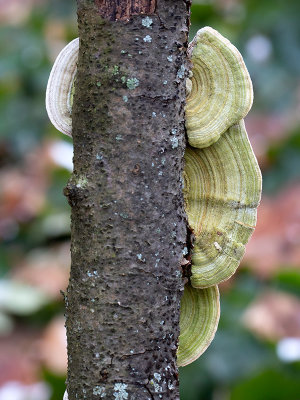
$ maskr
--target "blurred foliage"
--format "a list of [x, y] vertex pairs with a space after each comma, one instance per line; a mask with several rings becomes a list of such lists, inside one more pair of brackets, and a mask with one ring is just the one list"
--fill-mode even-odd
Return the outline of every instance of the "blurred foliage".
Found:
[[[63, 363], [65, 355], [61, 350], [61, 361], [51, 348], [58, 348], [63, 322], [52, 323], [63, 311], [63, 300], [58, 290], [64, 289], [68, 275], [69, 208], [62, 192], [70, 173], [63, 164], [52, 159], [53, 144], [70, 144], [71, 140], [56, 131], [48, 121], [44, 103], [45, 90], [52, 63], [61, 48], [77, 35], [76, 18], [76, 2], [72, 0], [12, 0], [0, 3], [0, 165], [0, 237], [4, 246], [0, 246], [0, 286], [9, 282], [0, 297], [0, 369], [6, 373], [0, 378], [0, 385], [14, 380], [29, 384], [41, 379], [51, 387], [51, 400], [61, 400], [64, 390], [65, 368]], [[300, 2], [293, 0], [199, 0], [193, 0], [191, 37], [203, 26], [210, 25], [230, 39], [241, 51], [253, 80], [255, 92], [254, 106], [246, 122], [251, 140], [263, 171], [265, 197], [263, 201], [260, 232], [255, 243], [259, 243], [263, 234], [271, 237], [277, 231], [277, 249], [272, 252], [275, 265], [264, 271], [264, 246], [255, 245], [256, 260], [249, 258], [236, 276], [222, 286], [220, 327], [211, 346], [203, 356], [192, 364], [180, 370], [181, 400], [296, 400], [300, 398], [299, 362], [286, 363], [277, 356], [275, 339], [253, 330], [244, 322], [245, 313], [260, 296], [272, 289], [272, 301], [276, 301], [276, 293], [289, 294], [286, 307], [298, 307], [300, 288], [299, 214], [297, 210], [281, 210], [286, 198], [297, 195], [297, 190], [289, 191], [290, 187], [299, 189], [300, 165], [300, 23]], [[279, 216], [286, 222], [283, 234], [280, 219], [276, 228], [269, 221]], [[42, 355], [33, 360], [31, 347], [40, 346]], [[31, 286], [32, 293], [23, 302], [22, 297]], [[293, 323], [300, 325], [297, 310]], [[262, 325], [270, 323], [262, 318]], [[267, 205], [272, 199], [272, 208]]]

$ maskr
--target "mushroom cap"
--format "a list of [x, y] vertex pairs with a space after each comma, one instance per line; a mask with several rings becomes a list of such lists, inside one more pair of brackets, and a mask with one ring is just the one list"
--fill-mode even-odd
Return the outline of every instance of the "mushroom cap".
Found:
[[243, 120], [231, 127], [216, 143], [206, 148], [198, 149], [187, 146], [185, 155], [184, 186], [185, 207], [188, 218], [188, 222], [195, 236], [192, 258], [191, 283], [195, 288], [203, 288], [218, 284], [232, 276], [236, 270], [245, 251], [245, 245], [248, 241], [256, 225], [257, 209], [261, 195], [261, 175], [259, 167], [248, 138]]
[[238, 50], [225, 38], [215, 30], [209, 27], [206, 27], [199, 30], [189, 46], [188, 53], [193, 65], [192, 87], [191, 92], [187, 99], [186, 112], [186, 126], [189, 144], [194, 147], [203, 148], [208, 146], [217, 141], [222, 134], [231, 126], [246, 116], [252, 105], [253, 99], [253, 92], [252, 83], [248, 72], [242, 57]]
[[177, 353], [177, 366], [184, 366], [194, 361], [207, 349], [214, 337], [218, 325], [220, 314], [219, 291], [217, 286], [212, 287], [205, 289], [195, 289], [189, 284], [186, 283], [181, 301], [180, 314], [180, 328], [179, 345]]
[[71, 119], [73, 98], [74, 86], [77, 69], [77, 65], [79, 46], [79, 38], [76, 38], [63, 48], [56, 59], [51, 71], [48, 81], [46, 92], [46, 109], [50, 120], [55, 127], [61, 132], [69, 136], [72, 136], [72, 117]]

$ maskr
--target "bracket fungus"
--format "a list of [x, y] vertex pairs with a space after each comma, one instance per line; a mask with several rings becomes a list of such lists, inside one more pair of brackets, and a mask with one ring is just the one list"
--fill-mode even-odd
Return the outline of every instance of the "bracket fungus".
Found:
[[[192, 253], [192, 262], [190, 282], [186, 284], [181, 302], [179, 345], [177, 355], [177, 366], [184, 366], [194, 361], [206, 350], [213, 338], [217, 328], [220, 312], [218, 284], [227, 279], [235, 272], [244, 253], [246, 244], [255, 228], [256, 220], [256, 210], [260, 201], [261, 189], [261, 174], [255, 157], [248, 139], [243, 119], [250, 109], [253, 101], [252, 82], [241, 55], [231, 43], [211, 27], [200, 29], [189, 46], [188, 53], [193, 65], [187, 85], [186, 125], [188, 140], [185, 154], [184, 185], [185, 207], [189, 225], [195, 237]], [[76, 78], [79, 43], [78, 37], [67, 45], [59, 54], [51, 71], [46, 92], [46, 108], [52, 124], [60, 131], [68, 136], [72, 135], [72, 108], [74, 87]]]
[[72, 117], [71, 119], [73, 98], [74, 86], [77, 69], [77, 65], [79, 46], [79, 38], [76, 38], [63, 48], [57, 57], [51, 71], [48, 81], [46, 92], [46, 109], [50, 120], [55, 127], [61, 132], [71, 137], [72, 129]]
[[180, 330], [179, 345], [177, 355], [177, 366], [184, 366], [194, 361], [207, 349], [214, 337], [218, 325], [220, 313], [219, 292], [217, 285], [203, 290], [193, 288], [190, 284], [186, 284], [181, 301], [180, 312]]
[[192, 271], [191, 282], [194, 287], [202, 288], [215, 285], [229, 278], [236, 270], [244, 253], [245, 247], [256, 225], [256, 210], [260, 201], [261, 185], [261, 177], [258, 165], [247, 136], [244, 121], [242, 120], [237, 124], [233, 125], [215, 144], [203, 149], [199, 149], [187, 146], [185, 157], [185, 165], [184, 176], [185, 182], [184, 193], [186, 209], [189, 224], [195, 236], [192, 258]]
[[208, 146], [217, 141], [222, 134], [231, 126], [246, 116], [252, 105], [253, 97], [252, 83], [248, 72], [242, 57], [238, 50], [226, 39], [219, 33], [210, 27], [206, 27], [199, 30], [195, 37], [189, 45], [188, 53], [193, 65], [193, 75], [191, 79], [192, 87], [187, 100], [186, 115], [186, 126], [189, 144], [194, 147], [203, 148]]

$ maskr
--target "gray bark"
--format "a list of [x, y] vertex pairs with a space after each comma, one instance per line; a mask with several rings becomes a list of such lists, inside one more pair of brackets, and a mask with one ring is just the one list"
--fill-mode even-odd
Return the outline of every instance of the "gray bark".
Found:
[[189, 10], [189, 2], [184, 0], [129, 0], [125, 1], [78, 0], [78, 18], [80, 45], [77, 77], [73, 109], [74, 172], [64, 191], [72, 208], [72, 263], [70, 280], [66, 295], [66, 322], [68, 342], [68, 375], [67, 384], [69, 400], [86, 399], [179, 399], [176, 359], [179, 331], [179, 308], [183, 285], [181, 264], [187, 243], [187, 230], [183, 205], [182, 184], [183, 157], [185, 148], [184, 112], [185, 98], [185, 83], [188, 67], [186, 57]]

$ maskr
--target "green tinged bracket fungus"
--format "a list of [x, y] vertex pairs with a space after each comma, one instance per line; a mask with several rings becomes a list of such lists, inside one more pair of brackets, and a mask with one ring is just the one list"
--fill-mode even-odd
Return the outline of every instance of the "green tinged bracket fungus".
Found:
[[[256, 216], [261, 194], [261, 173], [247, 135], [243, 119], [251, 108], [253, 97], [252, 83], [242, 57], [236, 48], [216, 31], [208, 27], [199, 30], [189, 47], [188, 53], [193, 65], [192, 78], [187, 80], [186, 126], [188, 138], [188, 143], [185, 154], [184, 185], [185, 206], [189, 225], [195, 237], [192, 253], [192, 262], [190, 283], [186, 285], [181, 304], [179, 349], [178, 347], [178, 366], [190, 364], [203, 353], [213, 339], [219, 321], [219, 296], [208, 296], [208, 291], [212, 290], [216, 292], [218, 284], [232, 276], [236, 270], [245, 251], [245, 247], [256, 225]], [[207, 302], [202, 300], [206, 294]], [[204, 317], [208, 312], [211, 317]]]
[[253, 98], [252, 82], [242, 57], [238, 50], [226, 39], [215, 30], [209, 27], [205, 27], [197, 32], [196, 36], [189, 45], [188, 54], [193, 65], [191, 82], [192, 84], [191, 92], [188, 99], [186, 109], [186, 127], [189, 144], [194, 147], [201, 148], [208, 147], [219, 139], [219, 137], [233, 125], [246, 116], [252, 106]]
[[[187, 112], [186, 123], [189, 143], [186, 150], [184, 175], [185, 181], [184, 195], [188, 222], [195, 236], [192, 258], [191, 283], [195, 288], [204, 288], [218, 284], [232, 276], [237, 268], [244, 253], [245, 247], [256, 225], [256, 211], [261, 197], [261, 175], [256, 159], [249, 142], [243, 119], [251, 106], [253, 97], [252, 85], [248, 71], [239, 52], [231, 43], [212, 28], [206, 27], [199, 30], [188, 51], [193, 65], [192, 74], [192, 88], [188, 82]], [[212, 141], [207, 137], [213, 128]], [[204, 117], [209, 112], [209, 118]]]
[[[184, 177], [185, 183], [184, 190], [185, 206], [189, 225], [195, 235], [190, 282], [185, 287], [181, 303], [178, 366], [184, 366], [196, 360], [206, 349], [213, 339], [218, 325], [220, 310], [218, 284], [227, 279], [234, 273], [244, 253], [244, 247], [254, 229], [256, 222], [256, 209], [260, 200], [261, 186], [261, 177], [259, 168], [248, 139], [243, 120], [251, 107], [253, 98], [252, 83], [241, 55], [233, 45], [212, 28], [207, 27], [199, 30], [189, 47], [188, 53], [193, 65], [191, 76], [187, 81], [186, 125], [189, 143], [186, 147]], [[46, 108], [52, 124], [60, 131], [68, 136], [72, 136], [72, 109], [74, 86], [76, 77], [79, 42], [78, 38], [67, 45], [59, 54], [51, 71], [46, 92]]]
[[186, 284], [181, 301], [180, 316], [180, 334], [179, 345], [177, 355], [177, 366], [185, 366], [196, 360], [207, 348], [210, 344], [215, 334], [218, 324], [220, 314], [219, 295], [219, 291], [217, 285], [203, 290], [193, 288], [190, 284]]

